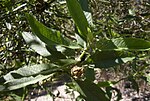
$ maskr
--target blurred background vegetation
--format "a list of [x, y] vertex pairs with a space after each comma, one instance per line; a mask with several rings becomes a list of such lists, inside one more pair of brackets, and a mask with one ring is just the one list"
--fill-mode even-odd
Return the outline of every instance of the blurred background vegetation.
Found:
[[[49, 62], [49, 61], [31, 50], [26, 44], [23, 39], [21, 33], [24, 31], [31, 31], [28, 23], [25, 17], [26, 12], [33, 14], [38, 20], [48, 27], [61, 31], [65, 36], [73, 38], [75, 31], [75, 26], [69, 14], [64, 0], [0, 0], [0, 27], [1, 25], [0, 32], [0, 76], [1, 76], [24, 65], [41, 63], [45, 62]], [[123, 37], [133, 37], [145, 39], [150, 41], [150, 0], [89, 0], [90, 10], [92, 12], [93, 26], [94, 31], [100, 36], [109, 38], [122, 36]], [[118, 73], [122, 73], [124, 75], [128, 75], [140, 72], [141, 74], [149, 71], [150, 60], [149, 58], [150, 52], [141, 52], [141, 57], [147, 55], [147, 57], [141, 58], [136, 60], [132, 62], [132, 65], [128, 64], [120, 66], [121, 69], [117, 69]], [[135, 61], [136, 66], [133, 65]], [[130, 68], [134, 66], [136, 68]], [[108, 71], [104, 70], [105, 72]]]

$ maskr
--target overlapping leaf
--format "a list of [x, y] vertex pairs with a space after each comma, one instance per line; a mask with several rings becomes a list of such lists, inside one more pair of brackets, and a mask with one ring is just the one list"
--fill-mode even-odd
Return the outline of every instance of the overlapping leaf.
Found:
[[19, 70], [16, 70], [12, 71], [0, 78], [1, 84], [5, 84], [3, 85], [4, 86], [0, 85], [0, 91], [7, 90], [13, 90], [21, 88], [26, 86], [29, 85], [37, 83], [37, 82], [47, 78], [51, 76], [51, 72], [52, 73], [62, 70], [60, 69], [62, 68], [57, 65], [53, 64], [37, 64], [39, 65], [25, 66], [24, 67], [17, 69]]
[[97, 68], [98, 67], [110, 67], [124, 63], [126, 63], [128, 61], [132, 61], [134, 59], [134, 55], [129, 52], [126, 51], [143, 51], [150, 50], [150, 42], [148, 41], [146, 41], [141, 39], [133, 38], [115, 38], [117, 39], [105, 40], [107, 39], [100, 40], [100, 41], [96, 43], [96, 50], [91, 56], [91, 62], [95, 64]]
[[34, 18], [32, 15], [28, 14], [26, 14], [26, 16], [33, 32], [34, 34], [38, 36], [38, 38], [42, 39], [41, 40], [49, 45], [51, 45], [56, 44], [54, 45], [61, 44], [68, 45], [67, 41], [65, 40], [64, 39], [61, 35], [59, 31], [56, 31], [49, 28], [45, 26]]
[[64, 45], [62, 46], [68, 47], [73, 49], [77, 49], [80, 48], [76, 43], [71, 40], [70, 40], [64, 36], [62, 36], [62, 34], [60, 32], [53, 29], [51, 29], [45, 26], [34, 18], [32, 15], [28, 14], [26, 14], [26, 16], [33, 32], [39, 39], [49, 46]]
[[6, 81], [14, 79], [17, 79], [23, 77], [27, 77], [36, 75], [41, 74], [45, 74], [49, 73], [49, 74], [60, 69], [61, 68], [57, 65], [53, 64], [39, 64], [30, 66], [25, 66], [21, 68], [20, 68], [17, 70], [12, 71], [0, 78], [1, 79], [3, 79], [4, 77], [5, 81]]
[[52, 54], [46, 49], [46, 46], [44, 42], [43, 42], [37, 37], [33, 35], [32, 34], [32, 33], [27, 32], [23, 32], [22, 35], [27, 44], [29, 44], [31, 48], [37, 52], [39, 54], [43, 56], [48, 56]]
[[3, 88], [2, 90], [7, 90], [5, 91], [10, 90], [15, 90], [29, 85], [34, 84], [40, 81], [42, 81], [42, 80], [47, 78], [51, 76], [52, 75], [39, 75], [35, 77], [31, 76], [32, 77], [26, 77], [18, 79], [13, 79], [6, 82], [5, 85], [8, 85], [4, 88], [6, 89]]
[[36, 36], [31, 33], [27, 32], [23, 32], [22, 35], [27, 44], [29, 44], [29, 45], [34, 51], [43, 56], [46, 57], [51, 60], [65, 59], [67, 57], [61, 53], [62, 52], [60, 52], [56, 50], [58, 49], [54, 50], [55, 47], [51, 46], [52, 47], [47, 47], [45, 43], [43, 42]]

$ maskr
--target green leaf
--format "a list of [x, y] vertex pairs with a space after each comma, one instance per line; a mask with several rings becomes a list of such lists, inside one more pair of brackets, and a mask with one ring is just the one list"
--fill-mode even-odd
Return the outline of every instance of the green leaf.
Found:
[[2, 77], [1, 79], [4, 78], [5, 80], [6, 81], [14, 79], [19, 79], [17, 78], [32, 76], [40, 74], [48, 74], [49, 72], [49, 74], [54, 72], [61, 69], [60, 68], [58, 65], [52, 64], [38, 64], [36, 65], [29, 66], [25, 66], [21, 68], [20, 68], [17, 70], [12, 71]]
[[85, 76], [87, 80], [94, 81], [95, 79], [95, 73], [94, 68], [89, 67], [87, 68], [86, 68], [85, 72]]
[[83, 95], [85, 99], [87, 101], [109, 101], [109, 100], [104, 91], [95, 84], [87, 80], [82, 81], [78, 80], [76, 80], [76, 81], [78, 85], [76, 86], [79, 86], [82, 91], [81, 95], [82, 93], [82, 97]]
[[150, 50], [150, 41], [148, 41], [136, 38], [114, 38], [116, 39], [106, 40], [103, 39], [98, 42], [97, 41], [96, 47], [101, 50], [106, 51], [113, 50], [120, 51], [124, 50], [133, 51], [143, 51]]
[[11, 79], [7, 81], [2, 85], [0, 85], [0, 91], [4, 91], [15, 90], [29, 85], [34, 84], [45, 79], [50, 78], [48, 77], [53, 76], [51, 74], [49, 75], [39, 75], [35, 77], [31, 76], [29, 77], [25, 77], [18, 79]]
[[9, 90], [13, 90], [21, 88], [29, 85], [34, 84], [45, 79], [50, 77], [52, 75], [44, 75], [46, 76], [42, 75], [39, 75], [35, 77], [31, 76], [32, 77], [26, 77], [18, 79], [13, 79], [6, 82], [5, 85], [7, 85], [7, 88], [5, 89]]
[[26, 17], [31, 27], [33, 33], [42, 41], [46, 44], [46, 45], [51, 46], [61, 45], [72, 49], [76, 49], [81, 48], [76, 44], [78, 43], [74, 42], [71, 40], [62, 35], [60, 32], [53, 29], [51, 29], [45, 26], [34, 18], [32, 15], [28, 14], [26, 14]]
[[29, 45], [34, 51], [43, 56], [46, 57], [52, 61], [56, 61], [60, 59], [65, 59], [67, 55], [68, 57], [70, 56], [74, 56], [75, 54], [75, 50], [73, 50], [78, 48], [77, 47], [73, 49], [73, 47], [71, 49], [70, 45], [69, 47], [58, 46], [60, 45], [56, 46], [48, 46], [43, 42], [35, 35], [31, 34], [33, 33], [27, 32], [23, 32], [22, 35], [27, 44], [29, 44]]
[[67, 41], [65, 40], [64, 39], [60, 33], [59, 31], [56, 31], [45, 26], [34, 18], [32, 15], [28, 14], [26, 14], [27, 19], [29, 23], [34, 34], [36, 34], [41, 40], [42, 41], [47, 44], [50, 45], [55, 45], [59, 44], [59, 45], [63, 44], [64, 45], [68, 45]]
[[81, 7], [78, 1], [76, 0], [65, 0], [67, 1], [67, 5], [70, 13], [73, 19], [79, 30], [79, 33], [80, 37], [84, 39], [85, 42], [87, 38], [87, 36], [88, 31], [87, 30], [88, 26], [89, 26], [85, 16]]
[[103, 39], [102, 39], [96, 43], [96, 46], [95, 46], [97, 50], [91, 55], [91, 60], [88, 60], [91, 62], [95, 64], [97, 68], [98, 67], [110, 67], [124, 63], [126, 63], [128, 61], [132, 61], [134, 59], [134, 55], [129, 52], [125, 52], [128, 51], [145, 51], [150, 49], [150, 43], [149, 41], [141, 40], [143, 39], [131, 38], [117, 38], [109, 40]]
[[16, 70], [12, 71], [0, 78], [1, 82], [2, 80], [4, 85], [2, 86], [0, 86], [0, 89], [1, 91], [6, 90], [13, 90], [21, 88], [31, 84], [34, 84], [38, 82], [51, 76], [52, 74], [52, 73], [61, 71], [64, 68], [57, 66], [59, 65], [51, 64], [37, 64], [39, 65], [25, 66], [24, 67], [17, 69], [19, 70]]
[[33, 36], [31, 33], [26, 32], [22, 33], [23, 37], [28, 44], [29, 44], [31, 48], [41, 55], [46, 57], [52, 61], [57, 61], [59, 59], [65, 59], [67, 55], [68, 56], [72, 56], [75, 52], [74, 49], [80, 49], [81, 47], [75, 42], [69, 39], [67, 39], [64, 35], [63, 37], [61, 33], [60, 35], [60, 32], [49, 28], [45, 26], [34, 18], [32, 15], [28, 14], [26, 14], [26, 16], [28, 20], [32, 30], [34, 34]]
[[[89, 25], [93, 26], [92, 14], [91, 13], [90, 8], [89, 10], [88, 0], [79, 0], [79, 2], [83, 11]], [[86, 43], [80, 36], [76, 35], [77, 43], [83, 47], [86, 48]], [[87, 36], [87, 41], [90, 42], [91, 42], [92, 39], [93, 41], [93, 33], [91, 33], [90, 28], [87, 28], [87, 33], [88, 31]]]
[[132, 54], [128, 52], [124, 52], [110, 51], [102, 51], [96, 50], [96, 52], [90, 56], [89, 61], [87, 62], [95, 64], [95, 67], [102, 68], [106, 68], [118, 65], [124, 63], [129, 62], [127, 61], [131, 61], [135, 58], [133, 54], [132, 56]]

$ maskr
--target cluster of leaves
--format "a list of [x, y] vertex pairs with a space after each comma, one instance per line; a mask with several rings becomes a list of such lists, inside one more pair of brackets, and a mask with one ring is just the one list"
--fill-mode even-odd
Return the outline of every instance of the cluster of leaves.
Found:
[[[137, 0], [139, 1], [133, 0], [91, 0], [91, 5], [92, 11], [93, 16], [92, 16], [94, 20], [93, 21], [95, 24], [95, 30], [98, 31], [98, 34], [107, 37], [120, 37], [118, 36], [125, 37], [132, 37], [139, 38], [143, 39], [148, 40], [150, 39], [150, 28], [148, 28], [149, 24], [150, 16], [150, 12], [149, 10], [150, 4], [149, 0]], [[144, 79], [143, 83], [145, 80], [145, 76], [144, 78], [145, 72], [149, 73], [149, 62], [150, 64], [149, 57], [149, 52], [135, 52], [134, 54], [137, 56], [135, 60], [123, 66], [116, 68], [113, 72], [118, 71], [120, 72], [116, 74], [122, 73], [124, 76], [125, 77], [129, 76], [129, 79], [126, 79], [132, 82], [135, 88], [139, 88], [137, 83], [136, 85], [135, 82], [135, 81]], [[148, 57], [146, 58], [143, 57], [141, 56], [145, 54]], [[133, 79], [131, 80], [130, 77], [135, 79]], [[144, 87], [147, 89], [149, 88]], [[138, 57], [140, 56], [141, 58]], [[134, 75], [135, 77], [132, 76]]]
[[[36, 17], [36, 18], [46, 25], [52, 28], [60, 30], [63, 33], [74, 33], [70, 30], [63, 29], [69, 27], [68, 29], [71, 28], [70, 26], [72, 23], [69, 19], [66, 8], [63, 3], [61, 3], [57, 1], [52, 0], [52, 1], [34, 0], [23, 0], [25, 1], [19, 0], [1, 0], [0, 3], [0, 27], [1, 25], [0, 34], [0, 76], [6, 74], [11, 71], [19, 68], [22, 66], [32, 64], [45, 63], [49, 62], [49, 60], [41, 56], [33, 51], [34, 50], [29, 49], [29, 47], [25, 42], [22, 37], [21, 32], [25, 31], [29, 31], [30, 29], [26, 19], [25, 14], [27, 12], [29, 12], [37, 16]], [[68, 22], [70, 23], [66, 26], [65, 27], [67, 21], [68, 24]]]
[[[98, 100], [109, 101], [112, 95], [110, 91], [115, 89], [111, 85], [115, 84], [119, 81], [109, 82], [110, 81], [102, 82], [98, 82], [98, 84], [93, 83], [94, 79], [94, 68], [105, 68], [114, 67], [121, 64], [131, 61], [136, 64], [132, 67], [139, 73], [140, 70], [137, 66], [136, 61], [142, 59], [149, 58], [148, 53], [150, 49], [150, 42], [142, 39], [143, 38], [133, 38], [135, 35], [135, 29], [130, 29], [133, 24], [127, 24], [125, 22], [132, 21], [136, 23], [141, 21], [135, 20], [137, 16], [133, 14], [134, 10], [126, 8], [129, 12], [120, 16], [117, 15], [117, 9], [106, 8], [105, 13], [101, 14], [98, 14], [98, 17], [93, 16], [89, 9], [88, 0], [79, 0], [79, 2], [76, 0], [66, 0], [66, 3], [60, 1], [60, 5], [66, 4], [71, 15], [69, 15], [65, 9], [62, 15], [62, 12], [54, 12], [58, 9], [56, 6], [55, 11], [49, 7], [52, 10], [47, 11], [46, 7], [47, 3], [52, 3], [50, 2], [46, 2], [44, 3], [39, 1], [30, 7], [35, 6], [37, 13], [31, 12], [29, 13], [36, 14], [40, 14], [39, 21], [34, 18], [31, 14], [26, 13], [25, 17], [26, 17], [32, 30], [32, 34], [28, 29], [22, 29], [25, 31], [21, 34], [28, 45], [36, 52], [42, 56], [46, 57], [51, 62], [22, 67], [16, 70], [12, 71], [5, 75], [0, 78], [0, 92], [8, 92], [22, 88], [53, 76], [58, 73], [62, 74], [66, 74], [72, 79], [72, 83], [68, 84], [70, 87], [78, 91], [81, 95], [76, 99], [84, 99], [87, 101], [100, 101]], [[56, 22], [52, 19], [51, 25], [47, 25], [46, 21], [50, 22], [51, 20], [45, 20], [43, 12], [51, 15], [55, 19], [56, 15], [61, 17], [60, 19], [56, 19]], [[69, 28], [69, 25], [65, 24], [61, 24], [70, 22], [72, 24], [71, 20], [67, 21], [68, 18], [69, 20], [71, 16], [75, 24], [75, 31], [72, 30], [72, 32], [65, 29], [66, 27]], [[139, 26], [142, 30], [144, 34], [144, 39], [148, 39], [148, 28], [143, 27]], [[110, 3], [112, 1], [101, 1], [101, 2], [113, 8], [113, 4], [120, 5], [116, 2]], [[130, 37], [126, 37], [121, 33], [130, 34], [124, 31], [129, 30], [133, 31], [130, 35]], [[133, 83], [135, 77], [134, 75], [128, 77]], [[94, 1], [91, 1], [91, 5], [94, 9]], [[8, 30], [11, 23], [6, 23]], [[106, 91], [103, 90], [99, 87], [105, 87]], [[139, 75], [146, 77], [143, 73]], [[41, 7], [39, 10], [36, 6]], [[148, 19], [144, 18], [145, 22]], [[3, 46], [1, 51], [4, 51]], [[143, 66], [147, 67], [148, 63], [147, 64]], [[19, 9], [17, 7], [14, 11]], [[96, 3], [97, 6], [100, 3]], [[61, 23], [57, 23], [58, 20]], [[149, 81], [149, 75], [147, 80]], [[118, 96], [118, 100], [121, 98]], [[61, 8], [66, 7], [65, 5]], [[33, 0], [29, 2], [34, 2]], [[121, 5], [125, 3], [120, 3]], [[25, 6], [22, 5], [18, 7]], [[126, 27], [125, 25], [130, 25]], [[16, 48], [13, 49], [16, 51]], [[96, 19], [100, 18], [100, 20]], [[147, 23], [143, 23], [146, 24], [147, 27]], [[41, 21], [42, 23], [38, 22]], [[95, 12], [93, 8], [94, 13]], [[30, 12], [29, 11], [24, 12]]]
[[[1, 75], [5, 74], [10, 71], [14, 69], [16, 69], [24, 65], [35, 63], [47, 62], [49, 60], [45, 59], [44, 59], [39, 55], [32, 51], [27, 48], [29, 48], [26, 44], [22, 37], [21, 32], [24, 31], [29, 31], [30, 29], [27, 23], [27, 21], [25, 17], [25, 13], [28, 12], [30, 12], [38, 17], [36, 18], [38, 19], [47, 26], [59, 30], [63, 33], [71, 33], [72, 35], [72, 32], [73, 31], [64, 29], [68, 27], [68, 29], [72, 27], [69, 26], [73, 23], [69, 21], [70, 17], [67, 16], [67, 10], [64, 10], [66, 6], [65, 6], [59, 2], [55, 1], [49, 1], [45, 2], [42, 0], [26, 0], [24, 1], [20, 0], [16, 1], [8, 0], [2, 0], [0, 3], [0, 10], [1, 8], [0, 15], [0, 27], [1, 25], [0, 34], [0, 43], [2, 43], [0, 46], [0, 62], [1, 66], [0, 73]], [[66, 21], [68, 24], [68, 22], [71, 24], [67, 26], [65, 25]]]

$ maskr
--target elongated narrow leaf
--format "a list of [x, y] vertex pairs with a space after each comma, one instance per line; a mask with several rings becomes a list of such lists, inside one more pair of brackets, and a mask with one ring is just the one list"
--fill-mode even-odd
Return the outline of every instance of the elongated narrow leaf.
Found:
[[110, 67], [124, 63], [128, 62], [126, 61], [131, 61], [135, 58], [134, 57], [131, 53], [127, 52], [124, 51], [141, 51], [150, 50], [150, 43], [149, 41], [141, 40], [143, 39], [129, 38], [115, 38], [117, 39], [105, 40], [101, 40], [98, 42], [96, 44], [97, 49], [95, 53], [91, 55], [91, 60], [93, 61], [90, 61], [96, 65], [96, 67]]
[[134, 51], [143, 51], [150, 50], [150, 41], [146, 41], [141, 39], [133, 38], [115, 38], [117, 39], [105, 40], [99, 40], [101, 41], [97, 42], [96, 47], [101, 50], [106, 51], [114, 50], [119, 51], [125, 50]]
[[96, 67], [101, 68], [106, 68], [118, 65], [124, 63], [129, 62], [127, 61], [131, 61], [135, 58], [134, 55], [130, 54], [132, 53], [124, 52], [110, 51], [101, 51], [97, 50], [94, 54], [92, 54], [90, 58], [91, 58], [90, 64], [91, 63], [95, 64]]
[[59, 31], [56, 31], [45, 26], [34, 18], [32, 15], [28, 14], [26, 14], [26, 16], [31, 27], [34, 34], [35, 34], [44, 42], [49, 45], [54, 45], [52, 44], [56, 45], [59, 44], [60, 45], [61, 44], [68, 45], [67, 41], [65, 40], [64, 39], [60, 33]]
[[81, 7], [78, 1], [76, 0], [65, 0], [67, 1], [67, 5], [70, 13], [79, 30], [79, 34], [81, 38], [82, 38], [86, 41], [88, 31], [87, 30], [88, 26], [89, 26], [85, 16]]
[[82, 97], [83, 95], [85, 99], [87, 101], [109, 101], [109, 100], [104, 91], [95, 84], [87, 80], [83, 81], [77, 80], [76, 81], [78, 85], [76, 86], [79, 86], [82, 91], [81, 95], [83, 93]]
[[49, 46], [61, 45], [72, 49], [76, 49], [80, 48], [76, 43], [62, 35], [60, 32], [53, 29], [51, 29], [45, 26], [34, 18], [32, 15], [28, 14], [26, 14], [26, 16], [33, 32], [39, 39]]
[[30, 76], [32, 77], [26, 77], [18, 79], [13, 79], [6, 82], [6, 83], [4, 84], [8, 86], [4, 89], [10, 90], [13, 90], [21, 88], [29, 85], [34, 84], [47, 78], [51, 76], [52, 75], [44, 75], [46, 76], [42, 75], [39, 75], [35, 77]]
[[[82, 9], [85, 16], [89, 25], [92, 26], [93, 26], [92, 16], [91, 12], [89, 8], [89, 5], [88, 0], [78, 0]], [[76, 37], [78, 44], [85, 48], [86, 48], [86, 43], [80, 36], [76, 35]], [[87, 42], [91, 42], [93, 39], [93, 32], [92, 34], [89, 28], [87, 28], [88, 33], [86, 34], [87, 38]]]
[[5, 80], [6, 81], [14, 79], [16, 79], [24, 77], [32, 76], [40, 74], [49, 74], [58, 70], [60, 70], [60, 67], [54, 64], [37, 64], [39, 65], [25, 66], [24, 67], [17, 69], [19, 70], [16, 70], [12, 71], [5, 75], [1, 78], [0, 79], [4, 79], [3, 82]]
[[[128, 49], [135, 50], [136, 50], [139, 51], [137, 50], [141, 51], [150, 50], [150, 41], [148, 41], [141, 39], [131, 38], [128, 38], [124, 39], [124, 41]], [[117, 46], [122, 47], [122, 45], [118, 46], [120, 45]], [[115, 39], [114, 42], [115, 44]]]
[[37, 83], [37, 82], [47, 78], [51, 76], [53, 74], [51, 73], [57, 72], [62, 70], [64, 68], [57, 66], [59, 65], [51, 64], [37, 64], [39, 65], [25, 66], [24, 67], [17, 69], [19, 70], [16, 70], [12, 71], [0, 78], [1, 83], [0, 81], [0, 83], [1, 85], [4, 84], [3, 86], [0, 86], [0, 91], [7, 90], [13, 90], [21, 88], [31, 84]]

